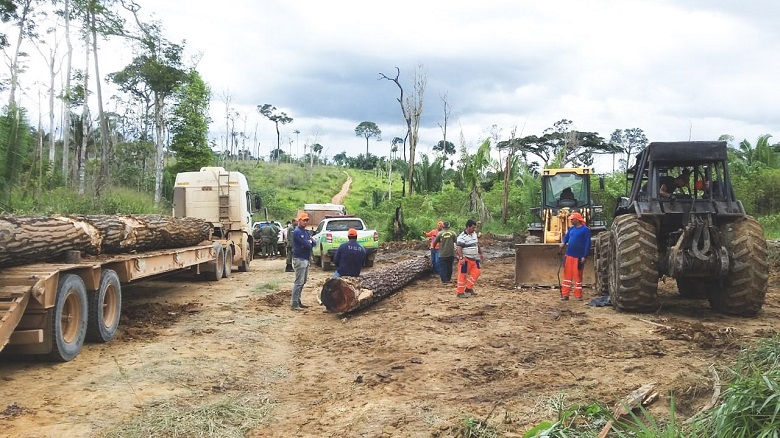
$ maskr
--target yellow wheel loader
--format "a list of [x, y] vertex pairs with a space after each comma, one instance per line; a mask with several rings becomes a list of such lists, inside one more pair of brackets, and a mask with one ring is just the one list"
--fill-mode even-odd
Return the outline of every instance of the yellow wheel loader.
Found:
[[[562, 169], [543, 169], [541, 176], [541, 206], [531, 210], [540, 222], [528, 224], [526, 243], [516, 245], [515, 285], [519, 287], [558, 287], [560, 282], [562, 256], [559, 252], [559, 246], [565, 233], [571, 225], [569, 218], [571, 213], [578, 212], [582, 215], [591, 231], [592, 238], [606, 229], [605, 223], [594, 218], [602, 212], [602, 206], [594, 206], [591, 194], [591, 176], [594, 171], [590, 168], [566, 168]], [[583, 284], [593, 284], [595, 278], [592, 258], [585, 263]], [[595, 245], [591, 244], [591, 254]], [[604, 179], [600, 179], [602, 187]]]

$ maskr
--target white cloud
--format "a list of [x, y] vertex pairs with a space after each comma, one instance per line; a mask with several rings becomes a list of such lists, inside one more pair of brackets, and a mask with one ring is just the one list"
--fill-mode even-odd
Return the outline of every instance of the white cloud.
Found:
[[[224, 135], [224, 107], [218, 95], [229, 90], [236, 109], [246, 117], [249, 134], [257, 137], [265, 154], [276, 144], [275, 126], [255, 112], [256, 104], [271, 103], [295, 119], [281, 128], [283, 137], [292, 139], [297, 128], [300, 154], [304, 143], [319, 142], [330, 155], [344, 151], [353, 156], [365, 152], [365, 139], [354, 136], [354, 127], [365, 119], [378, 123], [386, 141], [371, 144], [371, 154], [386, 155], [391, 137], [403, 137], [405, 127], [400, 112], [396, 85], [379, 77], [380, 72], [392, 76], [399, 66], [406, 96], [411, 93], [410, 75], [418, 64], [423, 65], [428, 77], [421, 140], [425, 148], [439, 141], [442, 116], [440, 96], [446, 93], [453, 109], [448, 138], [457, 143], [461, 130], [469, 145], [476, 146], [495, 123], [507, 137], [514, 125], [523, 135], [538, 134], [562, 118], [571, 119], [579, 130], [595, 131], [607, 139], [614, 129], [641, 127], [650, 140], [714, 139], [725, 133], [752, 140], [763, 134], [780, 135], [780, 94], [774, 80], [780, 64], [780, 32], [772, 19], [780, 14], [780, 4], [750, 0], [737, 3], [709, 0], [548, 1], [544, 2], [437, 0], [366, 3], [355, 0], [324, 2], [231, 0], [215, 4], [205, 0], [146, 2], [141, 12], [161, 19], [165, 33], [172, 41], [186, 40], [189, 53], [203, 53], [198, 68], [214, 92], [212, 138]], [[133, 57], [128, 48], [106, 54], [106, 72], [118, 70]]]

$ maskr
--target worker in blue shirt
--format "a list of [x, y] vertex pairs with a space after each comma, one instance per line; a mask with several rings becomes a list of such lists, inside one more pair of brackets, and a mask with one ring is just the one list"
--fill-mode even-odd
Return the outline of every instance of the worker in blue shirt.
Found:
[[575, 300], [581, 301], [583, 298], [583, 269], [586, 258], [590, 250], [591, 237], [589, 228], [585, 224], [584, 217], [578, 212], [574, 212], [569, 217], [571, 221], [572, 225], [565, 234], [560, 245], [561, 251], [567, 244], [564, 263], [564, 272], [561, 287], [561, 300], [565, 301], [569, 300], [569, 296], [573, 285], [573, 292]]
[[347, 233], [348, 241], [341, 244], [334, 255], [333, 262], [338, 267], [331, 278], [337, 278], [343, 276], [350, 276], [355, 277], [359, 276], [363, 265], [367, 257], [366, 250], [357, 241], [357, 232], [354, 228], [350, 228]]

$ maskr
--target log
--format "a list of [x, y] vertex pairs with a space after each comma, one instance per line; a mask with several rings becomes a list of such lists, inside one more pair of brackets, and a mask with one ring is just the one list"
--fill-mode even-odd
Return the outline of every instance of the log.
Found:
[[653, 382], [644, 385], [636, 389], [630, 393], [620, 402], [613, 408], [612, 417], [602, 429], [596, 438], [605, 438], [609, 433], [615, 421], [619, 420], [623, 416], [627, 414], [637, 407], [646, 405], [653, 402], [659, 395], [655, 390], [657, 383]]
[[196, 245], [209, 238], [211, 230], [210, 224], [204, 220], [191, 218], [177, 218], [158, 215], [130, 215], [120, 216], [93, 215], [89, 216], [0, 216], [0, 267], [61, 260], [68, 251], [75, 251], [92, 255], [107, 253], [123, 253], [143, 250], [172, 248]]
[[414, 280], [429, 272], [432, 267], [429, 256], [422, 256], [397, 263], [391, 266], [373, 270], [357, 277], [345, 277], [333, 278], [326, 281], [321, 290], [320, 300], [329, 312], [338, 313], [347, 313], [365, 308], [397, 292]]

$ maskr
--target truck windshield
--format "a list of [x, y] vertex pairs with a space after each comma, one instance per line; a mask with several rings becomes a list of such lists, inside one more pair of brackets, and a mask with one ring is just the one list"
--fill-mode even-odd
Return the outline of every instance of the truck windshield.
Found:
[[362, 230], [364, 229], [362, 221], [356, 219], [352, 220], [344, 219], [346, 220], [329, 221], [326, 226], [326, 231], [348, 231], [350, 228], [354, 228], [356, 230]]
[[558, 173], [546, 179], [544, 191], [545, 195], [544, 204], [547, 207], [580, 207], [586, 205], [589, 201], [588, 197], [587, 182], [584, 176], [573, 173]]

